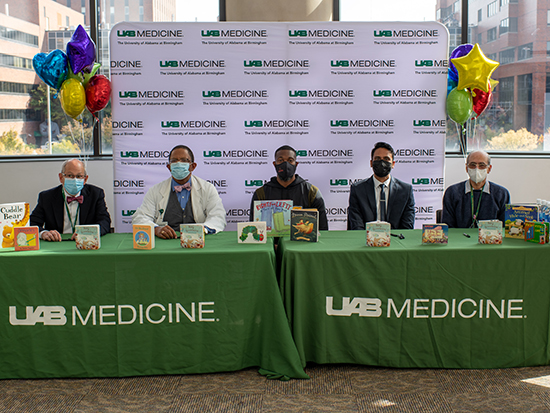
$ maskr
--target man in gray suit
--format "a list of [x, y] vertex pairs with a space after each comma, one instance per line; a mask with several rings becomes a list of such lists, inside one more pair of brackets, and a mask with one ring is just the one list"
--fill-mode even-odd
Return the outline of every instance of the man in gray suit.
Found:
[[348, 229], [355, 230], [365, 230], [367, 222], [379, 220], [391, 223], [392, 229], [413, 229], [415, 218], [415, 204], [412, 186], [391, 176], [390, 173], [395, 164], [393, 148], [387, 143], [378, 141], [372, 151], [370, 164], [374, 173], [370, 178], [356, 182], [351, 186], [348, 211]]

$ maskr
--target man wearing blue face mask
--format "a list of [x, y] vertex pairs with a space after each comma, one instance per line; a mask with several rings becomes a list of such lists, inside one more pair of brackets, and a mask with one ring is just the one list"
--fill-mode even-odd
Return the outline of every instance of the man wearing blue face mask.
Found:
[[180, 144], [170, 151], [167, 167], [172, 177], [151, 187], [145, 196], [141, 205], [132, 216], [132, 224], [155, 224], [155, 236], [165, 239], [172, 239], [177, 237], [177, 232], [181, 223], [197, 223], [204, 224], [206, 233], [212, 233], [223, 231], [226, 225], [226, 213], [221, 200], [214, 186], [210, 183], [192, 174], [197, 165], [194, 161], [194, 155], [190, 148]]
[[40, 227], [40, 239], [48, 241], [62, 241], [61, 234], [73, 234], [72, 239], [74, 239], [74, 229], [76, 225], [86, 225], [99, 224], [101, 236], [110, 232], [111, 220], [107, 208], [103, 189], [87, 183], [88, 177], [83, 163], [75, 158], [64, 162], [59, 174], [60, 186], [41, 192], [39, 195], [37, 204], [30, 217], [30, 225]]

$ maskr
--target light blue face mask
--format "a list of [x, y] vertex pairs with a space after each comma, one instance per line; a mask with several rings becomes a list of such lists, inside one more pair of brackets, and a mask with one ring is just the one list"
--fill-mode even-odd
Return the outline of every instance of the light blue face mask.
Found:
[[84, 179], [72, 178], [65, 178], [64, 183], [64, 187], [66, 192], [72, 195], [75, 195], [79, 193], [82, 189], [84, 185]]
[[178, 180], [182, 180], [186, 178], [190, 173], [189, 168], [190, 168], [190, 164], [189, 163], [181, 162], [170, 163], [171, 176], [172, 175], [174, 179]]

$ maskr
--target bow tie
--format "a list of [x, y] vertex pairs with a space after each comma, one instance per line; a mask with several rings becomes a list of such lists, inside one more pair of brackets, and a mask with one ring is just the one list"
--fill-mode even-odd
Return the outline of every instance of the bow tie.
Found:
[[67, 202], [68, 203], [72, 203], [70, 202], [76, 201], [80, 204], [84, 203], [83, 202], [83, 196], [81, 195], [79, 196], [69, 196], [66, 198]]
[[185, 189], [190, 192], [191, 186], [189, 182], [184, 183], [186, 184], [180, 185], [176, 185], [174, 186], [174, 190], [179, 193], [180, 192], [184, 189]]

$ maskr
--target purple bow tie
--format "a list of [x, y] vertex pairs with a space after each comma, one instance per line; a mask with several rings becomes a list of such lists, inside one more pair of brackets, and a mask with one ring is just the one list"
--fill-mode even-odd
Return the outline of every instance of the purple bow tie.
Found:
[[72, 203], [70, 202], [76, 201], [81, 204], [83, 203], [83, 196], [81, 195], [79, 196], [69, 196], [66, 198], [67, 202], [68, 203]]
[[179, 193], [180, 192], [184, 189], [185, 189], [190, 192], [191, 186], [189, 182], [184, 183], [186, 184], [180, 185], [176, 185], [174, 186], [174, 190]]

